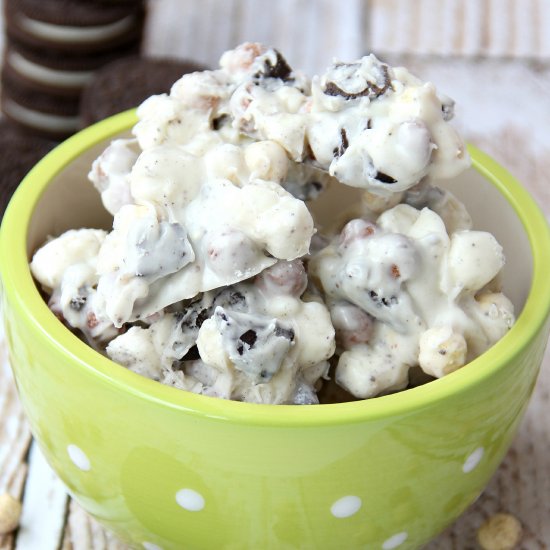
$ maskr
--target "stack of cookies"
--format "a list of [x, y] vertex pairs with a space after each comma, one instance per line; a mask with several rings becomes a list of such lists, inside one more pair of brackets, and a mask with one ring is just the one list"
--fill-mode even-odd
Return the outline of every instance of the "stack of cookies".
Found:
[[95, 70], [113, 60], [139, 52], [145, 17], [145, 4], [143, 0], [26, 0], [5, 0], [6, 48], [1, 78], [2, 90], [2, 112], [10, 122], [29, 133], [59, 140], [75, 132], [79, 127], [79, 103], [82, 90], [91, 79]]

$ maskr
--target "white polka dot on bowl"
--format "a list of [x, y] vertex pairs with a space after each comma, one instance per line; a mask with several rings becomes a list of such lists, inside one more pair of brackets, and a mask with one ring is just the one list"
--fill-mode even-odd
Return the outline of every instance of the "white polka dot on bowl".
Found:
[[205, 504], [205, 500], [203, 496], [198, 492], [188, 488], [180, 489], [176, 494], [176, 500], [177, 504], [186, 510], [194, 512], [200, 511], [204, 508]]
[[406, 540], [408, 536], [408, 532], [400, 532], [387, 539], [383, 544], [382, 547], [383, 550], [392, 550], [402, 545]]
[[482, 459], [484, 455], [484, 447], [478, 447], [468, 456], [463, 464], [462, 469], [464, 473], [468, 473], [475, 469], [478, 465]]
[[333, 516], [340, 518], [346, 518], [351, 516], [357, 513], [362, 506], [362, 502], [360, 497], [352, 495], [348, 495], [339, 499], [333, 503], [330, 510]]
[[67, 446], [67, 452], [70, 459], [76, 467], [83, 471], [89, 471], [91, 468], [91, 464], [89, 459], [82, 449], [72, 443]]

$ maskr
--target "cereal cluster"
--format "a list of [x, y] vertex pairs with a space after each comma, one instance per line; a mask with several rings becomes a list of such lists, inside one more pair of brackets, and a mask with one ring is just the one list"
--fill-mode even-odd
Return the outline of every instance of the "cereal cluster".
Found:
[[[319, 387], [331, 377], [355, 398], [367, 398], [407, 387], [410, 368], [420, 368], [431, 377], [441, 377], [457, 369], [487, 349], [509, 329], [514, 320], [512, 304], [498, 289], [498, 274], [504, 263], [503, 251], [491, 233], [473, 230], [469, 215], [455, 196], [434, 186], [435, 180], [453, 177], [469, 165], [468, 154], [449, 121], [453, 113], [453, 100], [438, 96], [432, 83], [423, 83], [402, 68], [392, 68], [369, 55], [354, 63], [335, 63], [321, 76], [311, 80], [292, 70], [279, 52], [249, 42], [221, 56], [220, 69], [183, 75], [168, 95], [153, 96], [140, 105], [133, 138], [114, 140], [93, 164], [89, 176], [113, 218], [113, 230], [75, 229], [47, 242], [34, 256], [30, 269], [50, 297], [50, 308], [97, 349], [133, 371], [166, 384], [205, 395], [259, 403], [317, 404]], [[362, 198], [353, 219], [336, 217], [329, 231], [313, 215], [310, 206], [329, 187], [344, 185], [359, 187]]]

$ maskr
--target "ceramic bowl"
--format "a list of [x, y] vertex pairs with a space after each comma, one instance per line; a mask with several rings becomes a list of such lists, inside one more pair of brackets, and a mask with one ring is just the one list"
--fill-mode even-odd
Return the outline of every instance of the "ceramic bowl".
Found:
[[[529, 195], [505, 170], [480, 151], [471, 148], [473, 167], [449, 185], [471, 211], [477, 228], [493, 232], [504, 247], [508, 261], [503, 273], [504, 285], [519, 314], [513, 329], [485, 354], [453, 374], [415, 389], [365, 401], [315, 406], [270, 406], [233, 402], [183, 392], [136, 375], [95, 352], [65, 328], [47, 308], [31, 277], [27, 261], [48, 235], [56, 235], [69, 228], [110, 225], [98, 195], [86, 178], [91, 162], [113, 137], [128, 131], [135, 121], [135, 113], [127, 112], [97, 124], [64, 142], [33, 169], [16, 193], [4, 217], [0, 237], [1, 270], [6, 338], [20, 396], [34, 435], [50, 464], [82, 507], [135, 548], [156, 549], [408, 549], [420, 547], [461, 514], [480, 494], [508, 449], [533, 389], [548, 337], [550, 304], [550, 237], [546, 221]], [[318, 208], [329, 214], [346, 193], [340, 193]]]

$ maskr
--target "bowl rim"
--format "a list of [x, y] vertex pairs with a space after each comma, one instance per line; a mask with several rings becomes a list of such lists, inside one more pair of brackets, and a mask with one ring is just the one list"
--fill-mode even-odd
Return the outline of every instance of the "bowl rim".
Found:
[[532, 197], [511, 174], [490, 157], [472, 145], [468, 145], [473, 167], [496, 187], [515, 211], [525, 230], [532, 250], [533, 262], [533, 280], [524, 308], [510, 331], [490, 349], [466, 366], [445, 377], [406, 391], [366, 400], [323, 405], [268, 405], [238, 402], [195, 394], [164, 385], [132, 372], [98, 353], [72, 333], [55, 317], [41, 297], [32, 278], [26, 253], [28, 225], [36, 204], [49, 181], [85, 150], [128, 130], [137, 122], [136, 110], [132, 109], [101, 121], [72, 136], [49, 153], [27, 174], [16, 191], [5, 213], [0, 231], [0, 273], [2, 278], [4, 307], [14, 308], [37, 339], [37, 344], [52, 346], [59, 353], [89, 374], [97, 377], [115, 389], [163, 406], [190, 414], [240, 424], [278, 427], [323, 426], [389, 419], [394, 416], [408, 414], [467, 391], [504, 368], [524, 351], [543, 328], [550, 314], [550, 253], [550, 231], [544, 216]]

